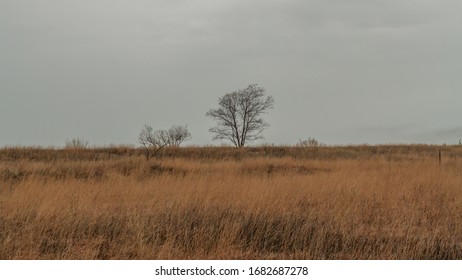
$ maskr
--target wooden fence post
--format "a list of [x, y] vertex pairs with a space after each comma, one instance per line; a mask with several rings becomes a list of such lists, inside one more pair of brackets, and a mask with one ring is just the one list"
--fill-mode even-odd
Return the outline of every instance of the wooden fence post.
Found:
[[442, 152], [441, 147], [439, 150], [439, 155], [438, 160], [439, 158], [439, 164], [441, 164]]

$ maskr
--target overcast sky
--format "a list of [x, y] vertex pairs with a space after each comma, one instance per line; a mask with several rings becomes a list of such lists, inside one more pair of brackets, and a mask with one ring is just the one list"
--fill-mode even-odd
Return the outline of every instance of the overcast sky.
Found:
[[265, 118], [272, 125], [264, 133], [267, 143], [294, 144], [311, 136], [326, 144], [429, 143], [457, 143], [462, 135], [462, 0], [237, 0], [230, 1], [208, 0], [0, 0], [0, 145], [63, 145], [68, 138], [79, 137], [87, 139], [92, 145], [137, 144], [137, 135], [145, 123], [156, 129], [166, 129], [175, 124], [187, 124], [193, 138], [188, 144], [201, 145], [217, 144], [207, 130], [215, 124], [204, 116], [210, 108], [217, 108], [217, 99], [226, 93], [257, 83], [275, 98], [275, 107]]

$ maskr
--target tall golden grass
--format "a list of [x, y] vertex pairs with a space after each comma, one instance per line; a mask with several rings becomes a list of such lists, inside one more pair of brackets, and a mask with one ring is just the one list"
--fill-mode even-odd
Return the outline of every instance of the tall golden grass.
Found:
[[0, 149], [0, 259], [462, 259], [462, 147], [444, 146], [442, 163], [438, 162], [438, 146], [368, 146], [307, 148], [285, 147], [259, 147], [238, 149], [221, 147], [194, 147], [164, 150], [156, 158], [146, 161], [141, 150], [125, 147], [83, 149], [7, 148]]

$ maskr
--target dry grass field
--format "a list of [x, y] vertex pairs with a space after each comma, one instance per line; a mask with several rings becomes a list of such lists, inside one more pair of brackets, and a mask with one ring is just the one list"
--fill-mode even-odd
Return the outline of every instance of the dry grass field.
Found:
[[259, 147], [238, 149], [222, 147], [199, 147], [165, 149], [149, 162], [144, 159], [142, 150], [126, 147], [81, 149], [9, 148], [0, 149], [0, 259], [462, 259], [462, 146], [444, 146], [441, 165], [438, 161], [438, 147], [422, 145], [407, 146], [369, 146], [308, 148], [286, 147]]

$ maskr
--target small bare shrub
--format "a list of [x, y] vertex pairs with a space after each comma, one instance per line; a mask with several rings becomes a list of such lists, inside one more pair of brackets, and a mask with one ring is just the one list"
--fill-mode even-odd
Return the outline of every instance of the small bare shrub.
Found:
[[296, 146], [299, 147], [318, 147], [325, 146], [325, 144], [321, 143], [316, 139], [311, 137], [309, 137], [309, 138], [305, 140], [299, 139], [299, 141]]
[[83, 149], [88, 148], [89, 144], [90, 143], [86, 140], [82, 138], [73, 138], [71, 139], [67, 139], [65, 144], [65, 148], [68, 149]]
[[175, 147], [179, 147], [183, 142], [191, 139], [191, 135], [186, 126], [173, 126], [168, 130], [160, 130], [154, 131], [152, 127], [148, 125], [145, 125], [140, 133], [138, 138], [139, 142], [143, 147], [145, 151], [145, 156], [147, 160], [148, 160], [159, 152], [163, 147], [170, 146]]

